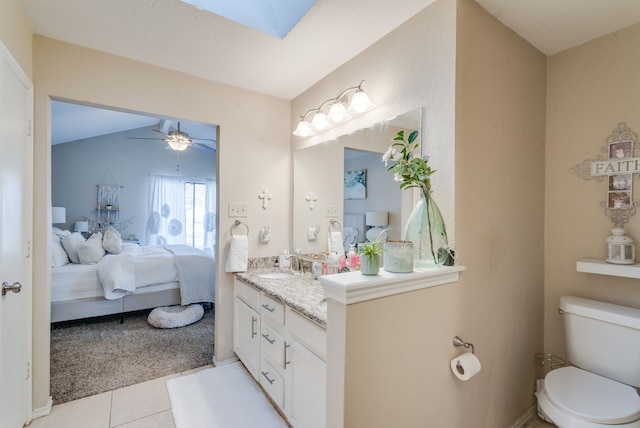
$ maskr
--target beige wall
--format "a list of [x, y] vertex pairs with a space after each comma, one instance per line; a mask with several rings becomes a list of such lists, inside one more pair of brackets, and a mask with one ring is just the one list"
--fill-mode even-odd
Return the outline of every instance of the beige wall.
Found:
[[32, 32], [20, 7], [17, 0], [0, 0], [0, 40], [6, 47], [25, 73], [32, 79]]
[[[347, 77], [375, 75], [367, 88], [385, 115], [409, 109], [404, 101], [430, 106], [426, 133], [432, 135], [441, 127], [455, 124], [455, 132], [447, 131], [454, 139], [440, 138], [430, 140], [433, 163], [455, 147], [455, 222], [458, 263], [468, 267], [458, 283], [348, 306], [346, 316], [345, 427], [426, 426], [468, 427], [473, 426], [508, 427], [534, 406], [535, 354], [542, 349], [544, 199], [545, 57], [470, 0], [437, 2], [294, 101], [294, 111], [328, 87], [336, 86]], [[459, 382], [450, 372], [449, 361], [460, 351], [451, 345], [455, 334], [474, 343], [484, 369], [468, 383]], [[455, 91], [434, 93], [429, 85], [451, 66], [456, 54]], [[443, 123], [437, 111], [455, 110], [455, 121]], [[451, 173], [452, 165], [439, 166], [438, 174]], [[440, 196], [446, 183], [433, 184]], [[396, 73], [390, 71], [386, 62], [393, 62]]]
[[[573, 295], [632, 306], [640, 307], [640, 290], [637, 280], [576, 272], [576, 261], [582, 258], [605, 259], [604, 242], [614, 224], [605, 216], [599, 203], [606, 200], [607, 183], [575, 177], [568, 170], [585, 160], [596, 158], [619, 122], [625, 122], [635, 133], [640, 134], [640, 100], [638, 96], [640, 59], [640, 23], [577, 47], [549, 57], [548, 64], [547, 141], [545, 267], [545, 351], [564, 356], [563, 329], [557, 310], [560, 295]], [[640, 218], [637, 214], [631, 217], [624, 230], [639, 244], [640, 240]], [[636, 200], [640, 184], [636, 178]]]
[[[46, 267], [48, 215], [50, 185], [49, 98], [53, 97], [197, 121], [214, 123], [220, 126], [218, 152], [219, 217], [218, 222], [220, 244], [217, 250], [218, 263], [216, 293], [216, 335], [215, 358], [220, 361], [232, 357], [232, 275], [223, 272], [233, 219], [227, 217], [228, 202], [246, 202], [250, 216], [242, 220], [250, 227], [250, 257], [275, 254], [289, 243], [290, 211], [290, 114], [288, 101], [258, 94], [88, 49], [37, 36], [34, 40], [35, 125], [35, 199], [34, 266], [37, 266], [34, 281], [34, 408], [44, 406], [48, 397], [49, 365], [49, 278]], [[268, 245], [258, 243], [257, 231], [264, 225], [270, 225], [273, 239]], [[262, 210], [258, 194], [267, 186], [273, 195], [268, 210]]]

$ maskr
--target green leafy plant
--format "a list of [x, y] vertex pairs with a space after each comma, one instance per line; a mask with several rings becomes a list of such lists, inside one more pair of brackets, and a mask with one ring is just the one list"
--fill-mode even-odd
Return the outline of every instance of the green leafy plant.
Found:
[[[436, 170], [432, 169], [428, 164], [429, 157], [414, 156], [414, 152], [420, 153], [419, 144], [416, 140], [418, 134], [418, 130], [410, 132], [405, 140], [405, 130], [400, 130], [394, 139], [392, 144], [384, 154], [382, 160], [388, 168], [386, 170], [394, 172], [394, 180], [400, 182], [400, 189], [415, 188], [420, 188], [425, 194], [431, 191], [430, 177]], [[396, 162], [392, 165], [388, 166], [389, 162]]]
[[366, 242], [360, 245], [360, 254], [369, 257], [373, 257], [378, 256], [382, 254], [384, 250], [383, 243], [380, 237], [384, 234], [384, 230], [378, 237], [375, 241], [371, 242]]

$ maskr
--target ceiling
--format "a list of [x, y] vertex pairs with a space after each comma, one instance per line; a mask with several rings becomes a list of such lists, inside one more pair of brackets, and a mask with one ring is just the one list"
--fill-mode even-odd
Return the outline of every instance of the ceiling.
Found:
[[[34, 33], [230, 85], [286, 99], [293, 99], [433, 2], [427, 0], [319, 0], [282, 39], [198, 8], [179, 0], [17, 0], [22, 6]], [[476, 0], [486, 10], [545, 54], [550, 55], [640, 21], [640, 0]], [[250, 4], [251, 0], [233, 0], [238, 4]], [[79, 128], [82, 122], [75, 120], [75, 127]]]
[[[318, 0], [283, 39], [279, 38], [200, 9], [178, 0], [17, 0], [23, 7], [29, 23], [36, 34], [91, 48], [211, 80], [291, 100], [426, 7], [435, 0]], [[640, 0], [476, 0], [483, 7], [545, 54], [552, 54], [640, 21]]]

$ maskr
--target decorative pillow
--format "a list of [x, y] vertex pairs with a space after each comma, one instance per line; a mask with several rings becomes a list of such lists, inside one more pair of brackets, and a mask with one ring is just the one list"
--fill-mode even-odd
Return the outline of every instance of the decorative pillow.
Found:
[[84, 238], [80, 232], [74, 232], [64, 236], [61, 240], [62, 245], [72, 263], [80, 264], [80, 262], [77, 251], [79, 246], [85, 242]]
[[62, 245], [60, 236], [59, 236], [54, 233], [52, 236], [52, 241], [51, 252], [52, 262], [51, 266], [56, 267], [63, 266], [69, 263], [70, 261], [67, 254]]
[[108, 227], [104, 233], [104, 237], [102, 243], [103, 248], [108, 252], [114, 254], [119, 254], [122, 250], [122, 246], [123, 242], [120, 233], [116, 229], [112, 227]]
[[89, 239], [78, 246], [77, 251], [78, 256], [81, 264], [95, 264], [99, 262], [105, 255], [105, 251], [102, 245], [102, 233], [97, 233], [92, 235]]

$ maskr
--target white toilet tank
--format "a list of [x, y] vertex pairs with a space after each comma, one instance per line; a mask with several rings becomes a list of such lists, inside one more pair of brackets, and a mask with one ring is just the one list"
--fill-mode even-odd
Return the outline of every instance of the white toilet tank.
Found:
[[640, 309], [623, 306], [571, 296], [562, 296], [560, 300], [560, 308], [563, 314], [568, 360], [576, 366], [593, 373], [636, 387], [640, 387]]

